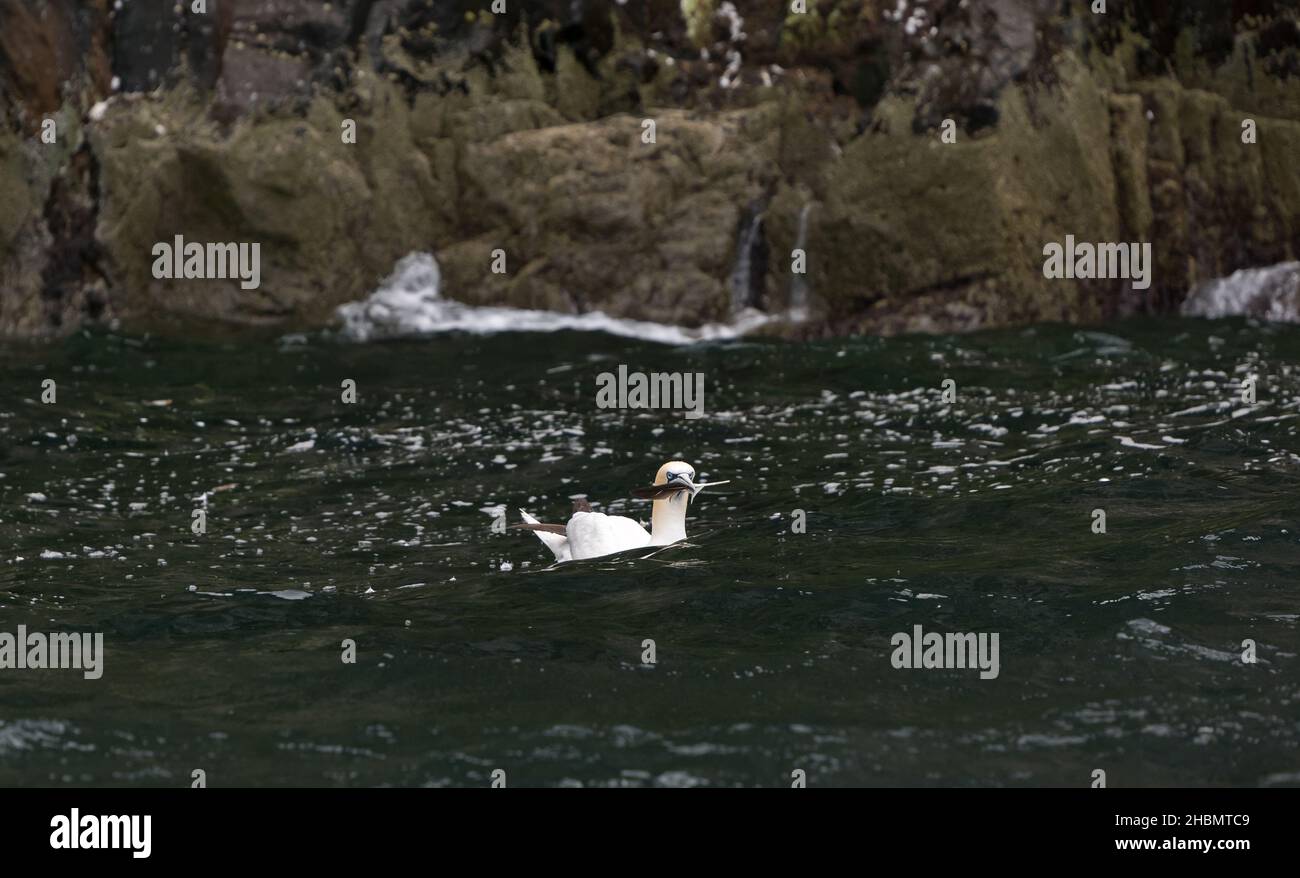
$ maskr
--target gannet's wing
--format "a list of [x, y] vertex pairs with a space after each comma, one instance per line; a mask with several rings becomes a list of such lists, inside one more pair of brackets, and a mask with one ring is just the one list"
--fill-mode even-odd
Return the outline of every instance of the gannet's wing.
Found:
[[598, 557], [648, 545], [652, 536], [638, 523], [629, 518], [590, 512], [576, 512], [570, 520], [567, 526], [572, 557], [576, 560]]
[[535, 534], [553, 553], [557, 561], [561, 562], [571, 560], [571, 553], [565, 527], [561, 525], [551, 525], [543, 524], [524, 510], [518, 509], [525, 523], [513, 527], [532, 530]]

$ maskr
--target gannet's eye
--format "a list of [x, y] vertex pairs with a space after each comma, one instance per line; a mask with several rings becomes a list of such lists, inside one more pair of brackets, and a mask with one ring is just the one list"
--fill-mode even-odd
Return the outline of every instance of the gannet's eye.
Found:
[[667, 481], [672, 481], [677, 479], [681, 477], [682, 473], [673, 473], [671, 472], [666, 475]]

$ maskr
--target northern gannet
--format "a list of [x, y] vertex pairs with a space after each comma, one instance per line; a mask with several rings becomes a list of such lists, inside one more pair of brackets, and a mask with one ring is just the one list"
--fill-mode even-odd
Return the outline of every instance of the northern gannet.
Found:
[[516, 527], [532, 530], [553, 553], [559, 562], [592, 558], [636, 548], [667, 545], [686, 539], [685, 520], [689, 502], [702, 488], [727, 482], [694, 483], [695, 471], [690, 464], [680, 461], [671, 461], [661, 466], [651, 487], [633, 489], [633, 496], [653, 500], [650, 532], [632, 518], [592, 512], [586, 500], [575, 501], [574, 513], [566, 525], [543, 524], [523, 509], [518, 509], [524, 522]]

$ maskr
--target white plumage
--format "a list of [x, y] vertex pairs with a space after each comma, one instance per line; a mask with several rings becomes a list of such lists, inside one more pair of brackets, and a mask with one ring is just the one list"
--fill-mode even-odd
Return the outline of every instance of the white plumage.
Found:
[[630, 518], [595, 512], [576, 512], [566, 525], [568, 546], [572, 560], [580, 560], [651, 545], [652, 535], [640, 523]]

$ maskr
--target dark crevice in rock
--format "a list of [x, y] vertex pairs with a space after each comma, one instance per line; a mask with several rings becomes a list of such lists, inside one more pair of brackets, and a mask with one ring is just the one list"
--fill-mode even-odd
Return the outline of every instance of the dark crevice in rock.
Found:
[[47, 253], [47, 261], [41, 276], [41, 292], [52, 327], [59, 327], [68, 319], [85, 318], [95, 320], [101, 317], [108, 303], [108, 283], [101, 265], [103, 254], [95, 235], [97, 217], [98, 167], [92, 150], [86, 145], [73, 154], [68, 166], [53, 180], [43, 211], [43, 219], [52, 240]]
[[344, 39], [346, 45], [355, 49], [360, 45], [361, 39], [365, 32], [375, 0], [354, 0], [348, 19], [348, 27]]
[[1259, 55], [1263, 58], [1266, 72], [1271, 76], [1285, 80], [1293, 78], [1300, 78], [1300, 22], [1288, 19], [1280, 19], [1270, 23], [1260, 32], [1255, 44]]

